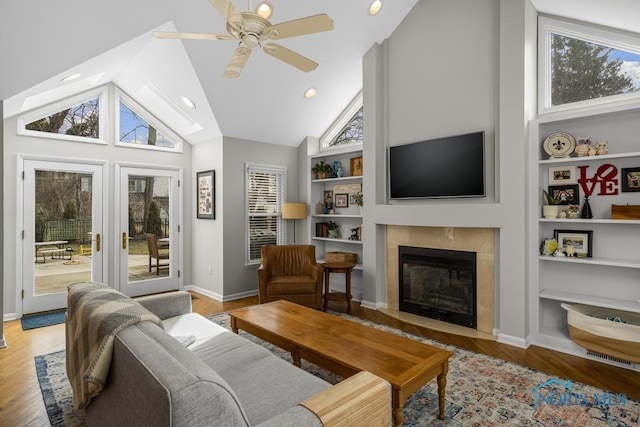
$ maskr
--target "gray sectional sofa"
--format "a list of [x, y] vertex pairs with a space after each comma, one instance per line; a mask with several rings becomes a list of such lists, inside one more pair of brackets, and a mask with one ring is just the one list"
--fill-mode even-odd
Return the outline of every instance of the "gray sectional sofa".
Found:
[[[161, 319], [165, 330], [152, 322], [144, 321], [117, 332], [113, 349], [113, 355], [107, 381], [103, 389], [84, 410], [88, 426], [315, 426], [340, 424], [349, 425], [391, 425], [391, 406], [390, 387], [385, 381], [369, 373], [361, 373], [334, 386], [280, 359], [264, 348], [222, 327], [191, 311], [191, 295], [186, 292], [174, 292], [135, 299]], [[314, 395], [327, 405], [315, 413], [303, 405]], [[370, 413], [380, 413], [380, 406], [388, 409], [371, 421]], [[67, 323], [67, 339], [74, 336]], [[381, 393], [373, 394], [369, 391], [383, 388]]]

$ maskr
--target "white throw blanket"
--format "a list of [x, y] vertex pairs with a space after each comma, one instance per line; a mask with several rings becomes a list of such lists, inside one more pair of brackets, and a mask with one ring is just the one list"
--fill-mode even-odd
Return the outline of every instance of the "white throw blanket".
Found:
[[73, 391], [74, 409], [85, 408], [90, 402], [104, 387], [110, 367], [114, 340], [117, 333], [129, 326], [144, 321], [151, 321], [162, 327], [161, 320], [133, 299], [105, 285], [93, 283], [79, 283], [68, 286], [66, 354], [67, 373]]

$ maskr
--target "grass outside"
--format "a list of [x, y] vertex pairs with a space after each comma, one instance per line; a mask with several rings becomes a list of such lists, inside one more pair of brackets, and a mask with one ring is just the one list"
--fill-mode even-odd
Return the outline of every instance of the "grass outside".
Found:
[[[148, 254], [147, 244], [146, 240], [130, 240], [129, 242], [128, 253], [134, 255], [144, 255]], [[83, 244], [72, 242], [64, 245], [65, 248], [71, 248], [75, 254], [89, 254], [92, 247], [91, 243]], [[82, 251], [80, 250], [82, 245]]]

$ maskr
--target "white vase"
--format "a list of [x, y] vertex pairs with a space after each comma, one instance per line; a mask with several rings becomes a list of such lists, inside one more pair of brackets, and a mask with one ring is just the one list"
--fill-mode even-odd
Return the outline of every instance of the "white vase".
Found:
[[560, 210], [560, 206], [558, 205], [544, 205], [543, 208], [543, 217], [546, 218], [557, 218], [559, 215]]

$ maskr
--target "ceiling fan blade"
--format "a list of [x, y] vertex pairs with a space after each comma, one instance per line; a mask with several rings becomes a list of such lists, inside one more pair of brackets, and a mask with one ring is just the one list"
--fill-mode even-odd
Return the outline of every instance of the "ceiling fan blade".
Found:
[[235, 39], [228, 35], [209, 33], [194, 33], [172, 32], [156, 31], [151, 33], [153, 36], [162, 39], [168, 39], [203, 40], [230, 40]]
[[223, 78], [237, 78], [241, 73], [252, 51], [252, 49], [242, 46], [236, 49], [233, 54], [223, 73]]
[[305, 72], [309, 72], [316, 69], [319, 64], [301, 55], [300, 54], [282, 46], [274, 43], [268, 43], [263, 46], [263, 51], [268, 54], [276, 58]]
[[238, 10], [234, 5], [231, 0], [210, 0], [211, 3], [225, 19], [229, 24], [232, 27], [239, 31], [243, 31], [245, 26], [245, 21], [241, 14]]
[[319, 14], [281, 23], [264, 28], [261, 34], [263, 40], [270, 39], [278, 40], [285, 38], [333, 30], [334, 28], [333, 21], [327, 14]]

